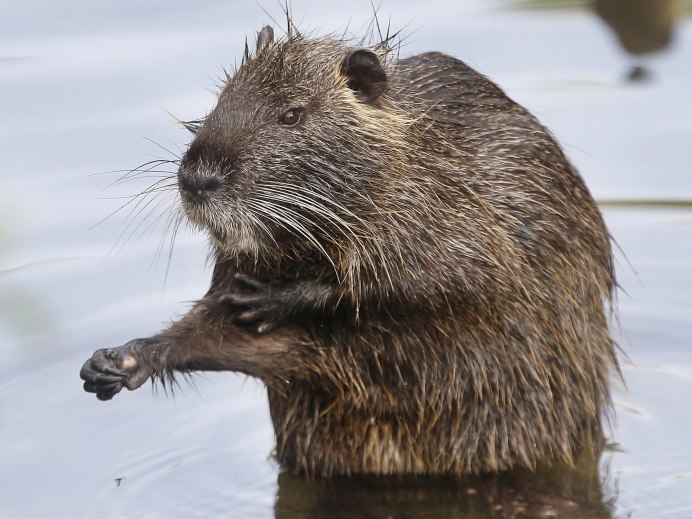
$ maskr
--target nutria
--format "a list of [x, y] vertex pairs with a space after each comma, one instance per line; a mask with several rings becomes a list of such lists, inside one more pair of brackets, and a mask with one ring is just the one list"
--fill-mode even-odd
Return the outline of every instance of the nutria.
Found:
[[618, 363], [608, 324], [614, 278], [610, 238], [598, 209], [580, 177], [550, 133], [496, 85], [455, 58], [434, 51], [400, 60], [391, 37], [369, 47], [330, 37], [310, 38], [291, 30], [277, 41], [267, 26], [259, 34], [255, 53], [248, 52], [219, 94], [217, 106], [198, 124], [190, 124], [196, 135], [179, 163], [178, 182], [183, 208], [190, 221], [209, 233], [215, 260], [210, 290], [183, 318], [155, 336], [96, 351], [81, 369], [85, 390], [107, 401], [123, 388], [136, 389], [151, 377], [166, 381], [176, 372], [231, 370], [257, 377], [266, 385], [276, 437], [276, 458], [285, 469], [312, 475], [355, 474], [470, 474], [572, 461], [579, 452], [597, 448], [604, 438], [602, 416], [610, 407], [609, 380]]

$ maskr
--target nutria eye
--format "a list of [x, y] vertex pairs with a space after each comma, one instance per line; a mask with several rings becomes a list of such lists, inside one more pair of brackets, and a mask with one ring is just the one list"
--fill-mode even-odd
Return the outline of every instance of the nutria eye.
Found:
[[279, 121], [281, 125], [290, 127], [299, 124], [302, 120], [304, 109], [300, 108], [295, 108], [287, 111], [281, 116]]

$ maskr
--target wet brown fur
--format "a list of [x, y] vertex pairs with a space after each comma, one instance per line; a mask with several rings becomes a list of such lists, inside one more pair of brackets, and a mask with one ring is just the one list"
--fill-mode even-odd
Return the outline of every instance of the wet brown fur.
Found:
[[[372, 101], [350, 88], [341, 63], [355, 49], [340, 39], [305, 37], [291, 31], [286, 38], [261, 42], [255, 56], [249, 54], [219, 95], [218, 105], [203, 121], [182, 163], [180, 175], [220, 178], [221, 186], [213, 198], [203, 204], [182, 198], [189, 218], [212, 235], [216, 261], [211, 290], [186, 317], [136, 350], [139, 360], [161, 376], [174, 370], [231, 369], [258, 377], [266, 384], [276, 436], [276, 457], [284, 468], [310, 474], [470, 474], [555, 463], [571, 463], [577, 453], [598, 447], [603, 441], [602, 416], [610, 406], [610, 377], [618, 365], [608, 323], [614, 277], [609, 235], [598, 209], [580, 177], [550, 133], [530, 113], [507, 97], [497, 85], [452, 57], [433, 52], [399, 60], [388, 41], [373, 47], [387, 76], [386, 90]], [[277, 280], [277, 327], [264, 334], [238, 324], [219, 298], [239, 290], [233, 276], [239, 271], [263, 281]], [[304, 106], [302, 125], [289, 129], [276, 124], [281, 112]]]

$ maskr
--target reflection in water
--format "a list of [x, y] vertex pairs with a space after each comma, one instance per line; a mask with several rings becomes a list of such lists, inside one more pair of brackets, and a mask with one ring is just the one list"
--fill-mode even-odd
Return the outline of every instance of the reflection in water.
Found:
[[[675, 23], [683, 11], [683, 0], [595, 0], [595, 10], [601, 17], [615, 32], [622, 47], [629, 53], [636, 56], [640, 56], [662, 50], [668, 47], [672, 41]], [[632, 67], [628, 75], [629, 80], [638, 80], [647, 79], [649, 75], [645, 67], [640, 64]]]
[[607, 466], [602, 466], [599, 476], [599, 459], [584, 455], [574, 468], [558, 467], [547, 468], [536, 471], [518, 470], [499, 475], [458, 479], [444, 478], [408, 478], [356, 477], [311, 480], [288, 473], [279, 474], [278, 493], [275, 509], [275, 519], [302, 518], [348, 518], [352, 517], [375, 518], [405, 517], [428, 518], [472, 518], [557, 517], [586, 519], [611, 517], [616, 494]]

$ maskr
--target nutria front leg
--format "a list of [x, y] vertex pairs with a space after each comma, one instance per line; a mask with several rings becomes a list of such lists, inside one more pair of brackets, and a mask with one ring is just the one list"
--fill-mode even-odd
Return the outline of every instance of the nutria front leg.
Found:
[[187, 315], [156, 336], [150, 338], [133, 340], [120, 347], [98, 350], [84, 364], [80, 372], [85, 391], [96, 394], [100, 400], [109, 400], [124, 388], [135, 390], [150, 378], [170, 379], [178, 372], [187, 373], [195, 371], [237, 371], [260, 379], [267, 383], [276, 379], [284, 381], [300, 378], [306, 348], [310, 348], [311, 342], [300, 328], [293, 326], [281, 326], [260, 336], [252, 333], [244, 326], [235, 324], [233, 314], [227, 305], [218, 303], [218, 297], [209, 296], [196, 304]]

